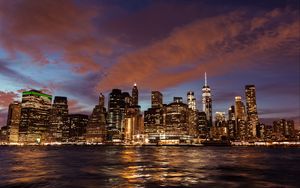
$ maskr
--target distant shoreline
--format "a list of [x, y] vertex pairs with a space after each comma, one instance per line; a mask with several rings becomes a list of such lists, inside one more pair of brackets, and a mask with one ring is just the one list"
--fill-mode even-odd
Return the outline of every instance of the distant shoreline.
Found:
[[209, 143], [211, 144], [134, 144], [114, 143], [64, 143], [60, 143], [32, 144], [18, 144], [16, 143], [12, 144], [4, 143], [0, 143], [0, 146], [16, 146], [20, 147], [25, 146], [105, 146], [103, 147], [110, 146], [133, 147], [146, 147], [153, 146], [157, 147], [161, 146], [174, 147], [211, 147], [209, 146], [216, 147], [300, 147], [300, 142], [288, 142], [285, 141], [281, 142], [232, 142], [229, 144]]

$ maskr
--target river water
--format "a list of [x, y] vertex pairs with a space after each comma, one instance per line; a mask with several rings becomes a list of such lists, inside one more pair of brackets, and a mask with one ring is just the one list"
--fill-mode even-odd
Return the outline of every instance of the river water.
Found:
[[25, 146], [21, 147], [11, 146], [0, 146], [0, 187], [68, 187], [72, 188], [91, 187], [158, 187], [162, 186], [169, 187], [300, 187], [300, 148], [277, 148], [255, 147], [192, 147], [184, 146], [180, 147], [170, 146], [157, 146], [135, 147], [113, 146]]

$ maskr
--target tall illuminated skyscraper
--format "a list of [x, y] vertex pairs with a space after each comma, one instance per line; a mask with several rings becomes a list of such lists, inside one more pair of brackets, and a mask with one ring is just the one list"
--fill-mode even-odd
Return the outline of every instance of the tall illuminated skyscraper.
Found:
[[256, 137], [256, 126], [257, 126], [259, 122], [258, 121], [257, 107], [256, 102], [256, 93], [255, 86], [253, 85], [247, 85], [245, 86], [246, 104], [247, 118], [248, 122], [249, 130], [253, 137]]
[[247, 121], [245, 110], [245, 106], [243, 102], [242, 101], [242, 97], [240, 96], [236, 96], [235, 99], [235, 116], [237, 135], [240, 138], [238, 139], [244, 140], [248, 137], [247, 130], [246, 119]]
[[205, 84], [202, 89], [202, 98], [203, 110], [206, 114], [207, 122], [208, 120], [208, 125], [209, 127], [212, 126], [212, 105], [211, 90], [209, 86], [207, 84], [207, 80], [206, 71], [205, 74]]
[[22, 100], [21, 119], [19, 131], [19, 141], [26, 143], [40, 143], [45, 141], [49, 127], [49, 116], [51, 108], [52, 96], [41, 92], [36, 90], [29, 90], [31, 91], [26, 91], [22, 93]]
[[194, 95], [194, 92], [193, 91], [189, 91], [187, 94], [187, 100], [188, 108], [189, 108], [195, 111], [197, 109], [196, 106], [196, 99]]
[[139, 94], [138, 89], [136, 83], [135, 83], [132, 89], [132, 104], [133, 106], [137, 106], [138, 104], [138, 96]]
[[107, 127], [107, 139], [110, 141], [116, 140], [114, 141], [118, 142], [116, 141], [121, 141], [123, 139], [123, 135], [124, 123], [123, 121], [125, 116], [125, 109], [126, 105], [125, 100], [129, 99], [129, 94], [124, 92], [124, 93], [119, 89], [113, 89], [111, 93], [109, 95], [108, 108]]

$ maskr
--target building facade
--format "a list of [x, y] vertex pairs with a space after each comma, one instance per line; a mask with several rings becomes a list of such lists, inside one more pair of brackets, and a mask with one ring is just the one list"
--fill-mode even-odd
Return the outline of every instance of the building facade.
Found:
[[39, 144], [40, 143], [45, 142], [47, 136], [47, 132], [49, 129], [49, 116], [51, 108], [52, 96], [36, 90], [29, 90], [31, 91], [26, 91], [22, 93], [21, 115], [21, 119], [19, 131], [19, 141], [22, 143], [35, 143]]
[[87, 126], [86, 141], [89, 143], [102, 143], [105, 141], [106, 137], [107, 116], [107, 114], [106, 109], [104, 105], [105, 98], [103, 94], [101, 93], [100, 92], [98, 105], [95, 106], [92, 113], [89, 117], [88, 123]]
[[203, 108], [201, 109], [205, 112], [207, 120], [208, 124], [207, 122], [208, 127], [211, 127], [212, 125], [212, 103], [211, 90], [209, 86], [207, 84], [207, 77], [205, 72], [205, 84], [202, 89], [202, 102]]
[[21, 117], [21, 103], [17, 102], [14, 102], [9, 105], [9, 107], [7, 120], [8, 134], [8, 141], [11, 143], [17, 143], [19, 140], [19, 129]]
[[245, 86], [246, 104], [247, 118], [248, 126], [250, 134], [252, 137], [256, 137], [257, 132], [256, 129], [256, 128], [259, 124], [257, 109], [256, 100], [256, 90], [254, 85], [247, 85]]

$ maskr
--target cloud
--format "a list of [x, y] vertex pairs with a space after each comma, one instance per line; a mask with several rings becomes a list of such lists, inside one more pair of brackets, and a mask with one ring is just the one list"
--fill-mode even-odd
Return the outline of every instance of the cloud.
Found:
[[[143, 48], [137, 50], [124, 55], [120, 57], [117, 64], [108, 70], [107, 77], [101, 80], [97, 87], [99, 89], [106, 90], [112, 87], [120, 87], [136, 82], [141, 84], [147, 88], [156, 88], [161, 89], [178, 85], [187, 81], [195, 80], [205, 71], [209, 71], [209, 75], [217, 75], [224, 74], [237, 69], [246, 68], [253, 66], [259, 66], [263, 59], [267, 59], [274, 54], [283, 56], [288, 55], [293, 57], [297, 57], [300, 48], [298, 43], [299, 39], [299, 26], [297, 18], [297, 11], [293, 11], [288, 9], [276, 9], [261, 15], [252, 15], [246, 11], [236, 11], [222, 15], [198, 20], [182, 27], [177, 28], [167, 37]], [[261, 18], [263, 21], [256, 21]]]
[[100, 64], [97, 63], [97, 58], [103, 55], [109, 55], [111, 52], [112, 39], [102, 37], [97, 35], [97, 31], [93, 24], [93, 19], [101, 14], [101, 6], [96, 8], [80, 4], [70, 0], [61, 1], [43, 0], [45, 1], [25, 0], [18, 0], [16, 1], [0, 1], [0, 20], [1, 24], [0, 31], [0, 46], [9, 54], [11, 58], [16, 58], [19, 52], [28, 55], [34, 63], [41, 65], [51, 63], [56, 63], [56, 61], [63, 61], [70, 64], [74, 70], [80, 73], [85, 73], [90, 71], [94, 72], [100, 70]]
[[6, 125], [6, 121], [8, 108], [9, 104], [13, 102], [13, 101], [17, 99], [18, 95], [17, 93], [13, 92], [0, 91], [0, 127]]
[[3, 108], [7, 108], [9, 104], [15, 100], [16, 100], [16, 99], [18, 96], [18, 94], [14, 92], [10, 92], [0, 91], [0, 109]]
[[18, 83], [23, 83], [27, 85], [29, 85], [41, 87], [42, 85], [42, 84], [34, 80], [29, 77], [22, 74], [8, 67], [9, 63], [9, 62], [4, 61], [0, 59], [0, 71], [1, 75], [2, 75], [10, 79], [14, 80]]

